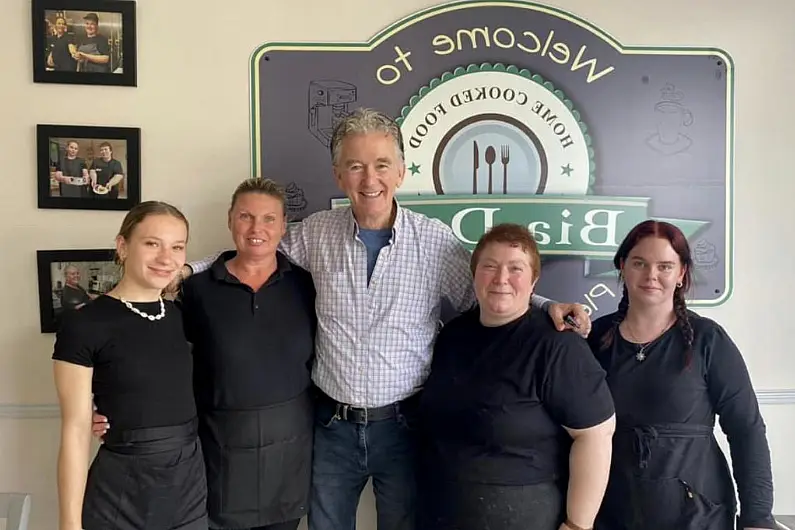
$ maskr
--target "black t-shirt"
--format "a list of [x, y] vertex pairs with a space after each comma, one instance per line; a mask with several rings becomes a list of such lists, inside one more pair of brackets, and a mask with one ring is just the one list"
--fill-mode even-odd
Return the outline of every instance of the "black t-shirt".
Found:
[[[57, 334], [53, 359], [93, 368], [92, 390], [98, 412], [108, 417], [111, 428], [122, 430], [183, 424], [196, 416], [196, 412], [192, 388], [192, 359], [188, 343], [185, 339], [180, 311], [172, 302], [166, 302], [166, 315], [161, 320], [151, 321], [131, 312], [119, 300], [103, 295], [76, 311], [67, 314]], [[134, 303], [139, 310], [151, 314], [159, 314], [160, 304], [156, 303]]]
[[229, 273], [224, 264], [237, 253], [230, 251], [222, 254], [208, 270], [190, 277], [183, 284], [180, 303], [184, 313], [186, 335], [194, 347], [196, 400], [201, 410], [230, 410], [255, 408], [285, 402], [299, 395], [311, 386], [311, 364], [313, 359], [316, 322], [314, 307], [315, 291], [310, 274], [287, 260], [281, 253], [277, 254], [278, 268], [265, 284], [256, 292]]
[[[124, 171], [120, 161], [112, 158], [109, 162], [99, 158], [93, 160], [91, 169], [95, 171], [97, 176], [97, 184], [104, 186], [111, 180], [113, 176], [119, 174], [123, 175]], [[102, 198], [102, 197], [114, 199], [118, 198], [119, 188], [119, 184], [115, 184], [109, 193], [104, 195], [93, 194], [94, 197], [98, 198]]]
[[76, 156], [73, 160], [66, 157], [62, 157], [55, 169], [62, 172], [64, 176], [83, 178], [83, 170], [88, 168], [84, 159]]
[[[608, 383], [615, 402], [618, 428], [658, 424], [693, 424], [713, 428], [717, 413], [722, 428], [730, 441], [733, 465], [744, 521], [761, 521], [770, 517], [773, 498], [770, 458], [764, 424], [746, 366], [739, 350], [722, 327], [712, 320], [688, 310], [689, 320], [695, 334], [690, 365], [685, 369], [686, 344], [679, 327], [673, 326], [645, 349], [646, 357], [641, 363], [636, 358], [639, 346], [624, 339], [616, 328], [612, 346], [601, 351], [601, 339], [614, 324], [615, 313], [596, 319], [589, 337], [589, 343], [607, 374]], [[700, 463], [702, 467], [706, 465], [703, 458]], [[716, 443], [713, 450], [720, 451]], [[672, 462], [669, 471], [677, 464]]]
[[[69, 177], [83, 178], [83, 169], [87, 168], [84, 160], [78, 157], [71, 159], [63, 157], [55, 168], [62, 172], [64, 176]], [[88, 181], [84, 184], [76, 184], [59, 182], [60, 197], [88, 197], [90, 187]]]
[[[78, 46], [78, 51], [91, 55], [99, 55], [110, 56], [110, 49], [107, 38], [99, 35], [92, 37], [83, 36]], [[110, 72], [110, 63], [96, 63], [88, 61], [84, 61], [80, 67], [82, 72], [91, 72], [106, 73]]]
[[613, 415], [612, 400], [601, 369], [583, 339], [571, 332], [557, 332], [547, 314], [532, 310], [513, 322], [497, 327], [482, 326], [477, 307], [453, 320], [442, 329], [436, 341], [430, 376], [426, 382], [421, 401], [421, 424], [423, 431], [423, 463], [426, 472], [448, 479], [506, 485], [524, 485], [565, 479], [571, 439], [563, 428], [583, 429], [597, 425]]
[[68, 46], [75, 43], [74, 36], [70, 34], [66, 33], [60, 37], [55, 36], [51, 37], [50, 44], [50, 52], [52, 56], [54, 66], [53, 67], [55, 71], [76, 71], [77, 67], [77, 63], [71, 54]]

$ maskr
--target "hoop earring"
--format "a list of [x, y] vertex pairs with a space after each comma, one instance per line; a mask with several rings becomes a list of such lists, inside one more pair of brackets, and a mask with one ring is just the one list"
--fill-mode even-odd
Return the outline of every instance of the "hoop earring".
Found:
[[682, 288], [683, 284], [682, 282], [679, 282], [676, 284], [677, 288]]

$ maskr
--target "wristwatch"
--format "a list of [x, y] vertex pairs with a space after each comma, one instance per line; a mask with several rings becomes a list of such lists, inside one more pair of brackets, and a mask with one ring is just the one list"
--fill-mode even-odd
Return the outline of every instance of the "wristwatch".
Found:
[[593, 527], [587, 528], [581, 527], [571, 522], [568, 516], [564, 522], [564, 525], [571, 529], [572, 530], [593, 530]]

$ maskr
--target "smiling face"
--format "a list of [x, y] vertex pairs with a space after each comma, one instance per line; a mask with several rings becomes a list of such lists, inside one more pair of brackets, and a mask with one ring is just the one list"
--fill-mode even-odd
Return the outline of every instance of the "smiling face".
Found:
[[354, 216], [361, 227], [372, 229], [388, 228], [391, 222], [394, 194], [403, 181], [405, 166], [399, 154], [397, 143], [394, 137], [383, 131], [349, 135], [344, 138], [334, 170], [338, 185], [350, 200]]
[[63, 36], [66, 31], [67, 27], [66, 21], [61, 17], [56, 18], [55, 27], [56, 33], [59, 37]]
[[101, 158], [105, 161], [110, 161], [112, 157], [112, 150], [110, 146], [106, 145], [100, 147], [99, 151]]
[[164, 214], [153, 214], [148, 216], [135, 226], [127, 240], [121, 235], [117, 237], [117, 252], [124, 265], [124, 276], [126, 281], [131, 281], [140, 288], [151, 289], [164, 289], [175, 277], [185, 263], [188, 232], [185, 222], [173, 216]]
[[480, 252], [474, 273], [474, 284], [476, 296], [480, 307], [481, 321], [484, 325], [500, 325], [514, 320], [528, 311], [533, 289], [537, 280], [537, 271], [533, 270], [531, 256], [518, 245], [500, 242], [488, 243]]
[[78, 143], [74, 141], [70, 141], [67, 146], [67, 158], [72, 159], [73, 159], [78, 155], [79, 151], [79, 147]]
[[277, 198], [262, 192], [247, 192], [238, 195], [229, 213], [228, 224], [239, 256], [244, 259], [259, 259], [273, 257], [286, 230], [286, 221], [284, 209], [281, 201]]
[[630, 301], [630, 306], [654, 306], [664, 304], [673, 304], [674, 293], [677, 287], [684, 279], [686, 270], [681, 261], [680, 257], [666, 238], [651, 236], [639, 240], [637, 244], [631, 249], [622, 264], [621, 269], [627, 289]]
[[80, 272], [78, 268], [72, 265], [70, 265], [65, 268], [64, 273], [65, 281], [66, 285], [73, 286], [78, 286], [81, 278]]
[[84, 21], [86, 34], [88, 37], [92, 37], [96, 36], [98, 25], [94, 20], [88, 19]]

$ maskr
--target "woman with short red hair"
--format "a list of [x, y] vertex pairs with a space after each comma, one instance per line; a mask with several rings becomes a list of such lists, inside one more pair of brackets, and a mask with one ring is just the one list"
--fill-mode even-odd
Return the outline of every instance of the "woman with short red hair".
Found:
[[607, 482], [615, 414], [604, 374], [582, 338], [573, 332], [558, 332], [548, 314], [531, 309], [530, 300], [540, 272], [540, 255], [533, 235], [524, 226], [505, 224], [494, 227], [480, 239], [470, 259], [478, 305], [450, 322], [441, 331], [435, 344], [431, 372], [421, 397], [421, 488], [420, 526], [422, 530], [581, 530], [592, 528]]

